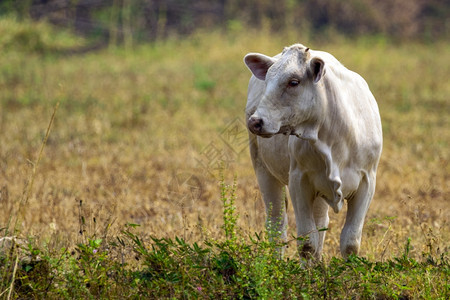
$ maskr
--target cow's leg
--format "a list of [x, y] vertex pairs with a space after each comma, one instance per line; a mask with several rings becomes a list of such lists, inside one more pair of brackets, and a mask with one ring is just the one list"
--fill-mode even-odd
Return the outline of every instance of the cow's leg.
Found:
[[[317, 230], [327, 228], [329, 223], [329, 219], [328, 212], [329, 206], [326, 201], [322, 198], [321, 197], [317, 197], [314, 201], [314, 218]], [[318, 247], [317, 249], [318, 255], [319, 257], [322, 252], [323, 246], [326, 232], [325, 230], [321, 230], [323, 231], [319, 231]]]
[[[264, 201], [267, 216], [266, 223], [267, 228], [270, 235], [270, 241], [276, 241], [285, 242], [287, 238], [287, 214], [286, 212], [287, 196], [284, 190], [285, 185], [272, 175], [265, 165], [260, 156], [255, 138], [250, 135], [250, 152], [259, 187]], [[284, 250], [284, 247], [279, 249], [281, 255]]]
[[267, 218], [266, 222], [266, 226], [269, 233], [270, 240], [275, 241], [279, 239], [284, 242], [287, 238], [287, 224], [286, 201], [286, 195], [284, 192], [284, 185], [273, 176], [263, 167], [255, 169], [257, 179], [265, 206]]
[[374, 194], [376, 181], [375, 173], [371, 174], [369, 173], [364, 176], [354, 196], [348, 202], [348, 209], [345, 224], [340, 237], [340, 248], [342, 256], [346, 257], [352, 254], [358, 254], [360, 246], [363, 226], [365, 217], [371, 201]]
[[296, 219], [297, 231], [297, 235], [302, 238], [306, 238], [303, 240], [299, 239], [298, 245], [301, 256], [308, 259], [312, 257], [319, 258], [319, 235], [314, 218], [314, 195], [312, 187], [304, 174], [296, 168], [291, 166], [289, 181], [289, 189]]

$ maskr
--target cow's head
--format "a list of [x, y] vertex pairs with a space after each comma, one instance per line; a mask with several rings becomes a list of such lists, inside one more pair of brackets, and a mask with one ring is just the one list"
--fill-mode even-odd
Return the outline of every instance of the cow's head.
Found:
[[248, 128], [253, 133], [263, 137], [269, 137], [281, 133], [286, 134], [301, 135], [297, 130], [298, 125], [313, 118], [317, 115], [317, 90], [315, 86], [325, 74], [324, 61], [318, 57], [314, 57], [309, 49], [300, 44], [296, 44], [287, 48], [278, 56], [274, 58], [262, 54], [254, 53], [250, 53], [245, 56], [244, 61], [255, 77], [265, 82], [265, 90], [254, 113], [250, 117], [247, 121]]

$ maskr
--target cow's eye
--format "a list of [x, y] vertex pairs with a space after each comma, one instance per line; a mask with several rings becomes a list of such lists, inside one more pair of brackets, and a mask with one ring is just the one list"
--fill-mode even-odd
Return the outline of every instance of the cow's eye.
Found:
[[299, 85], [299, 81], [295, 79], [291, 80], [290, 80], [288, 84], [290, 87], [295, 87]]

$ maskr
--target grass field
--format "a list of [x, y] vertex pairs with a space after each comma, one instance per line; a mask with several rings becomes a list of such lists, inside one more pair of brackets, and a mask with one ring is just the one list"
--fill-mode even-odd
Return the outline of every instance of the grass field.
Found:
[[[1, 296], [48, 298], [70, 297], [118, 298], [135, 295], [154, 297], [198, 298], [213, 297], [288, 298], [295, 295], [305, 298], [340, 296], [370, 298], [448, 298], [450, 294], [448, 257], [450, 234], [449, 220], [450, 178], [449, 172], [450, 110], [450, 43], [443, 41], [427, 44], [416, 42], [395, 42], [382, 38], [319, 37], [300, 33], [273, 34], [266, 32], [200, 33], [185, 39], [171, 39], [128, 49], [114, 48], [79, 54], [69, 50], [85, 46], [88, 42], [65, 32], [57, 31], [44, 24], [18, 23], [9, 17], [0, 20], [0, 234], [30, 239], [31, 249], [57, 271], [40, 270], [50, 279], [42, 283], [27, 273], [32, 267], [15, 272], [14, 255], [3, 259]], [[313, 268], [292, 271], [298, 263], [294, 240], [288, 244], [286, 259], [275, 265], [294, 274], [323, 280], [335, 270], [348, 266], [349, 274], [336, 276], [342, 281], [354, 282], [356, 287], [336, 290], [329, 286], [306, 289], [301, 293], [265, 294], [261, 291], [243, 292], [245, 285], [239, 291], [226, 286], [232, 276], [221, 269], [216, 273], [222, 277], [221, 285], [179, 282], [170, 284], [170, 279], [152, 281], [144, 276], [118, 281], [116, 289], [98, 288], [110, 284], [108, 276], [113, 268], [132, 271], [152, 269], [150, 249], [179, 249], [167, 257], [178, 257], [188, 265], [188, 258], [207, 254], [189, 250], [182, 244], [218, 249], [218, 253], [239, 253], [233, 260], [250, 262], [250, 254], [235, 245], [252, 244], [251, 237], [264, 231], [264, 210], [247, 149], [244, 113], [249, 72], [241, 61], [247, 52], [261, 52], [273, 56], [285, 46], [296, 42], [330, 52], [345, 65], [363, 76], [377, 99], [383, 123], [384, 146], [377, 179], [377, 190], [366, 220], [360, 258], [344, 262], [333, 257], [339, 257], [339, 235], [346, 213], [330, 214], [331, 221], [327, 234], [323, 261]], [[391, 266], [385, 291], [367, 279], [368, 274], [378, 274], [377, 265]], [[235, 198], [220, 183], [220, 165], [227, 185], [236, 180], [235, 201], [224, 209], [224, 203]], [[39, 152], [57, 102], [58, 108], [39, 163]], [[68, 262], [85, 275], [69, 277], [61, 262]], [[285, 271], [263, 269], [260, 274], [271, 274], [272, 284], [284, 287], [274, 275]], [[296, 233], [294, 217], [291, 205], [289, 211], [289, 235]], [[209, 272], [189, 269], [197, 280]], [[177, 239], [182, 242], [171, 245], [155, 238]], [[356, 278], [374, 285], [363, 291]], [[12, 278], [28, 284], [11, 289]], [[225, 233], [224, 219], [235, 234]], [[219, 254], [218, 262], [229, 261]], [[79, 279], [79, 286], [69, 286]], [[106, 263], [110, 268], [98, 269]]]

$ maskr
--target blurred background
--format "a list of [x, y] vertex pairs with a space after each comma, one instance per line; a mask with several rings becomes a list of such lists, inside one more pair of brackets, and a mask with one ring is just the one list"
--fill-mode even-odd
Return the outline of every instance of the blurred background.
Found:
[[0, 14], [16, 13], [20, 18], [44, 19], [55, 25], [72, 29], [85, 36], [95, 38], [105, 44], [124, 44], [129, 45], [136, 42], [151, 41], [175, 35], [182, 36], [201, 30], [222, 29], [229, 31], [234, 31], [252, 28], [268, 28], [273, 32], [289, 30], [301, 30], [317, 34], [332, 30], [349, 35], [380, 34], [403, 40], [413, 38], [431, 41], [435, 39], [448, 37], [450, 25], [450, 3], [446, 0], [352, 0], [348, 1], [332, 0], [250, 0], [246, 1], [236, 0], [135, 0], [0, 0]]

